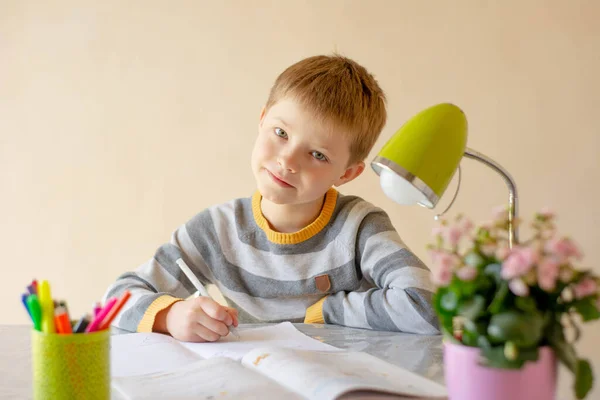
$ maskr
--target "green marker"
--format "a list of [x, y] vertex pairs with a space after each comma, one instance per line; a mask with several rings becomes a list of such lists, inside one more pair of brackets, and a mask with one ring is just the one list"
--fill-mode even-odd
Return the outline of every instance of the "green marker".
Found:
[[37, 294], [32, 294], [27, 297], [26, 303], [32, 318], [34, 325], [34, 329], [38, 331], [42, 331], [41, 330], [42, 310], [39, 302]]

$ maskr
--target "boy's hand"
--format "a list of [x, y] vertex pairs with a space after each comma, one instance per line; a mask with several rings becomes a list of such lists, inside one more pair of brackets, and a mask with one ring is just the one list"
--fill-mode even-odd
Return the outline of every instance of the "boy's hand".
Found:
[[236, 309], [223, 306], [218, 303], [209, 297], [197, 297], [186, 300], [177, 302], [167, 309], [163, 319], [164, 323], [164, 330], [176, 339], [189, 342], [211, 342], [216, 341], [229, 334], [229, 326], [238, 326], [238, 313]]

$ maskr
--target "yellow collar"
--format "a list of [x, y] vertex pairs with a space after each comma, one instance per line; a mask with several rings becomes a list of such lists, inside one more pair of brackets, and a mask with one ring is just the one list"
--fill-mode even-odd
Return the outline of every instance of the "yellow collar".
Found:
[[255, 222], [265, 233], [269, 241], [278, 244], [296, 244], [305, 241], [319, 233], [329, 222], [335, 208], [338, 192], [334, 188], [330, 188], [325, 195], [325, 200], [319, 216], [310, 224], [297, 232], [289, 233], [284, 233], [278, 232], [270, 228], [269, 223], [263, 215], [261, 209], [261, 204], [262, 196], [257, 190], [252, 198], [252, 209]]

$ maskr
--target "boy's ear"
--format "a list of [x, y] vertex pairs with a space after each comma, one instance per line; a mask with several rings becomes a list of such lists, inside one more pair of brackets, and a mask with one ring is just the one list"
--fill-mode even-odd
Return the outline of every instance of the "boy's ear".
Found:
[[359, 176], [364, 170], [365, 166], [364, 162], [360, 161], [353, 164], [347, 167], [344, 174], [340, 177], [334, 183], [335, 186], [340, 186], [353, 180]]

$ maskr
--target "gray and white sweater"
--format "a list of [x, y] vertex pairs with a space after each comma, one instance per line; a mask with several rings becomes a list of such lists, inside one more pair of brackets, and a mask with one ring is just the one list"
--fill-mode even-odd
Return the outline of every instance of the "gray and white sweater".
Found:
[[135, 271], [123, 274], [107, 291], [105, 299], [119, 295], [125, 290], [131, 291], [131, 297], [113, 324], [128, 331], [152, 332], [156, 314], [176, 301], [189, 297], [196, 290], [174, 261], [181, 257], [204, 284], [214, 284], [220, 289], [229, 306], [238, 309], [240, 323], [282, 321], [335, 324], [360, 328], [428, 334], [438, 334], [438, 323], [432, 307], [433, 286], [430, 271], [404, 244], [384, 211], [357, 197], [341, 195], [333, 188], [328, 191], [319, 217], [307, 227], [295, 233], [279, 233], [270, 228], [260, 209], [261, 195], [257, 192], [253, 197], [233, 200], [204, 210], [174, 232], [170, 242], [159, 247], [154, 256]]

